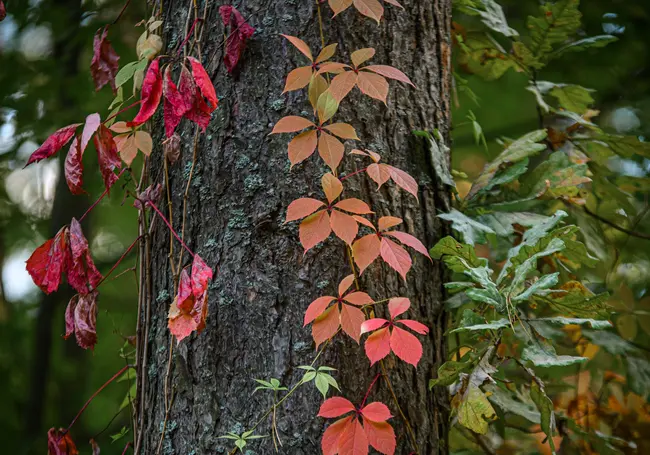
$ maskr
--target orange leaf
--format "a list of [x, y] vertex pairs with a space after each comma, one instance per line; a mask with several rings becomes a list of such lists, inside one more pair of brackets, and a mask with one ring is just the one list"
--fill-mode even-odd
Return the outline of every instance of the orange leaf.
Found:
[[316, 299], [309, 305], [305, 313], [304, 320], [304, 327], [322, 314], [330, 303], [335, 299], [335, 297], [329, 296], [324, 296]]
[[305, 66], [294, 69], [290, 72], [287, 77], [284, 89], [282, 93], [296, 90], [301, 89], [308, 85], [311, 80], [312, 76], [312, 68], [309, 66]]
[[337, 305], [333, 305], [318, 317], [314, 321], [312, 325], [312, 336], [316, 344], [316, 349], [322, 343], [335, 335], [339, 327], [340, 323], [338, 307]]
[[303, 220], [299, 228], [299, 233], [300, 241], [305, 250], [305, 253], [314, 246], [323, 241], [330, 235], [331, 231], [329, 217], [326, 210], [321, 210]]
[[335, 16], [351, 6], [353, 2], [353, 0], [329, 0], [329, 4], [335, 14], [333, 15]]
[[383, 422], [391, 418], [392, 416], [387, 406], [380, 402], [372, 402], [362, 408], [361, 411], [362, 416], [371, 421], [376, 422]]
[[394, 431], [391, 425], [386, 422], [373, 422], [363, 417], [364, 427], [369, 444], [379, 452], [386, 455], [393, 455], [396, 448], [396, 439]]
[[408, 298], [400, 297], [391, 298], [388, 305], [389, 313], [392, 319], [393, 319], [407, 311], [410, 308], [411, 304], [410, 300]]
[[329, 73], [338, 74], [344, 71], [345, 68], [350, 68], [350, 65], [345, 64], [337, 62], [328, 62], [321, 65], [320, 66], [317, 74]]
[[358, 419], [355, 418], [343, 431], [339, 440], [339, 455], [368, 455], [368, 442], [366, 434]]
[[355, 262], [360, 269], [360, 274], [380, 255], [381, 243], [378, 236], [375, 234], [369, 234], [357, 240], [352, 246], [353, 255]]
[[325, 61], [329, 59], [333, 56], [335, 52], [337, 47], [337, 43], [332, 44], [328, 45], [327, 46], [323, 48], [316, 58], [315, 63], [320, 63]]
[[137, 131], [135, 134], [135, 141], [137, 148], [145, 154], [145, 155], [150, 156], [153, 146], [153, 142], [151, 137], [149, 133], [142, 131]]
[[384, 12], [383, 6], [376, 0], [354, 0], [353, 2], [355, 7], [361, 14], [376, 20], [378, 25]]
[[378, 189], [391, 178], [389, 169], [387, 165], [383, 164], [373, 163], [367, 167], [366, 171], [369, 177], [378, 184]]
[[390, 352], [390, 336], [388, 327], [380, 329], [368, 336], [365, 343], [365, 351], [368, 358], [371, 362], [371, 366], [380, 360], [386, 357]]
[[405, 73], [393, 67], [385, 65], [370, 65], [363, 68], [363, 70], [367, 70], [372, 71], [385, 77], [407, 83], [415, 87], [415, 86]]
[[356, 133], [355, 129], [350, 125], [346, 123], [335, 123], [323, 127], [335, 135], [343, 139], [359, 140]]
[[357, 83], [358, 79], [357, 74], [352, 71], [346, 71], [340, 74], [339, 74], [332, 79], [331, 84], [329, 90], [337, 101], [341, 102], [347, 95]]
[[317, 144], [318, 138], [316, 130], [309, 130], [298, 135], [289, 143], [288, 150], [288, 155], [292, 166], [303, 161], [313, 154]]
[[362, 310], [359, 309], [350, 305], [343, 304], [341, 307], [340, 318], [341, 329], [359, 344], [361, 334], [361, 325], [365, 320], [365, 316]]
[[366, 61], [372, 58], [375, 54], [375, 48], [363, 48], [352, 52], [351, 56], [351, 60], [354, 66], [357, 67]]
[[301, 198], [291, 202], [287, 209], [286, 222], [294, 221], [305, 217], [312, 214], [319, 208], [325, 205], [323, 202], [312, 198]]
[[343, 157], [344, 153], [344, 145], [337, 139], [331, 135], [322, 131], [318, 143], [318, 150], [319, 154], [327, 165], [335, 172]]
[[338, 293], [339, 297], [341, 296], [347, 291], [354, 281], [354, 274], [351, 274], [342, 279], [341, 281], [338, 288]]
[[389, 232], [385, 232], [384, 235], [392, 236], [398, 240], [402, 243], [414, 249], [427, 257], [431, 260], [427, 248], [415, 237], [409, 234], [403, 232], [397, 231], [391, 231]]
[[380, 253], [385, 262], [395, 270], [406, 280], [406, 276], [411, 267], [412, 263], [410, 256], [404, 248], [392, 241], [384, 237], [381, 240]]
[[373, 213], [368, 205], [363, 201], [359, 199], [355, 198], [349, 198], [340, 201], [333, 207], [357, 214], [368, 214]]
[[372, 299], [367, 293], [359, 291], [355, 291], [347, 295], [343, 298], [345, 301], [357, 306], [361, 306], [366, 305], [373, 303]]
[[374, 226], [370, 221], [365, 218], [361, 217], [362, 216], [353, 215], [353, 217], [357, 222], [366, 226], [370, 228], [374, 231], [376, 231], [375, 227]]
[[348, 400], [342, 397], [333, 397], [326, 400], [320, 407], [318, 415], [319, 417], [330, 418], [334, 418], [356, 410], [355, 406]]
[[330, 215], [330, 225], [336, 236], [337, 236], [349, 245], [351, 245], [357, 235], [358, 229], [358, 225], [352, 216], [336, 210], [333, 210]]
[[388, 83], [385, 78], [376, 74], [365, 72], [360, 72], [358, 75], [358, 80], [357, 84], [362, 93], [386, 103], [386, 99], [388, 94]]
[[402, 5], [396, 0], [383, 0], [387, 3], [391, 4], [400, 8], [404, 9]]
[[121, 158], [129, 167], [137, 155], [137, 147], [134, 135], [130, 134], [131, 135], [123, 135], [115, 137], [115, 142], [119, 153]]
[[330, 204], [339, 197], [343, 190], [343, 186], [339, 179], [330, 173], [325, 173], [321, 179], [322, 188]]
[[339, 420], [330, 425], [324, 432], [321, 443], [321, 447], [324, 455], [336, 455], [339, 451], [339, 439], [346, 427], [355, 417], [346, 417]]
[[288, 35], [280, 34], [288, 40], [302, 53], [311, 61], [313, 61], [312, 54], [308, 45], [302, 40], [296, 37]]
[[309, 127], [315, 127], [314, 123], [302, 117], [296, 116], [285, 116], [278, 121], [272, 130], [271, 134], [285, 133], [296, 132]]
[[390, 346], [393, 352], [402, 360], [416, 367], [422, 356], [422, 346], [419, 340], [412, 334], [398, 327], [394, 326], [390, 338]]
[[408, 174], [400, 169], [396, 168], [392, 166], [388, 166], [391, 176], [394, 182], [400, 187], [414, 196], [418, 199], [418, 185], [415, 179]]
[[378, 222], [378, 227], [380, 231], [383, 231], [391, 227], [397, 226], [403, 222], [404, 221], [400, 218], [391, 216], [384, 216], [386, 217], [381, 217]]

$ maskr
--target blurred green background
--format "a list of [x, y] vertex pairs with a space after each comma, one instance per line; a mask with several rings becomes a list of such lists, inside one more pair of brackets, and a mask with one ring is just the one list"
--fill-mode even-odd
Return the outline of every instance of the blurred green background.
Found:
[[[62, 126], [81, 121], [90, 113], [99, 112], [104, 118], [113, 95], [108, 87], [96, 93], [89, 74], [94, 31], [118, 16], [123, 0], [5, 0], [8, 16], [0, 25], [0, 308], [0, 436], [5, 454], [44, 453], [48, 427], [66, 427], [88, 397], [126, 363], [121, 354], [127, 336], [134, 336], [136, 301], [135, 274], [127, 269], [135, 265], [135, 255], [129, 256], [103, 287], [99, 302], [98, 343], [94, 352], [81, 350], [72, 338], [63, 342], [65, 307], [72, 293], [65, 289], [47, 297], [34, 286], [23, 265], [33, 250], [73, 217], [79, 217], [103, 190], [99, 173], [89, 170], [84, 176], [88, 196], [71, 196], [62, 177], [63, 155], [22, 170], [29, 155], [52, 132]], [[613, 34], [620, 40], [604, 48], [575, 54], [554, 63], [538, 75], [540, 80], [578, 84], [594, 89], [595, 109], [601, 110], [597, 122], [608, 131], [647, 137], [650, 133], [650, 4], [645, 0], [589, 0], [582, 3], [584, 35]], [[513, 138], [539, 127], [534, 95], [525, 90], [528, 78], [511, 70], [498, 80], [487, 82], [457, 66], [454, 70], [467, 84], [457, 84], [453, 97], [453, 167], [469, 176], [458, 180], [459, 192], [467, 191], [474, 176], [503, 149], [496, 139]], [[614, 293], [612, 302], [634, 317], [618, 328], [622, 336], [647, 350], [650, 345], [650, 303], [647, 297], [650, 283], [650, 242], [613, 233], [609, 239], [616, 262], [597, 271], [600, 280]], [[84, 229], [99, 270], [105, 273], [137, 235], [134, 210], [122, 203], [123, 193], [117, 188], [88, 216]], [[112, 384], [94, 400], [71, 433], [81, 453], [91, 453], [88, 438], [96, 438], [105, 454], [120, 454], [131, 434], [111, 443], [111, 436], [130, 426], [128, 408], [117, 415], [129, 387], [127, 381]], [[134, 25], [146, 16], [146, 1], [135, 1], [108, 34], [123, 64], [135, 60], [135, 44], [140, 32]], [[511, 27], [524, 31], [526, 16], [539, 13], [536, 0], [500, 0]], [[650, 164], [646, 159], [617, 161], [618, 170], [622, 175], [647, 176]], [[471, 115], [482, 128], [487, 147], [476, 143]], [[633, 229], [650, 234], [650, 217], [644, 217]], [[86, 153], [85, 169], [95, 169], [93, 153]]]

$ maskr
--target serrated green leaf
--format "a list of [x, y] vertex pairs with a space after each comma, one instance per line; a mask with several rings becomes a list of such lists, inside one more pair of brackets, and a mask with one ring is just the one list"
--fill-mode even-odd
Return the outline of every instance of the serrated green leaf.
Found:
[[488, 81], [498, 79], [504, 75], [509, 69], [518, 69], [520, 64], [492, 38], [485, 33], [471, 32], [464, 37], [457, 35], [461, 51], [458, 56], [460, 64], [466, 66], [471, 72]]
[[459, 242], [449, 235], [440, 240], [430, 251], [431, 258], [442, 259], [450, 270], [458, 273], [462, 273], [470, 267], [479, 267], [488, 261], [477, 257], [473, 247]]
[[547, 439], [553, 453], [555, 453], [555, 447], [553, 439], [553, 436], [556, 430], [556, 422], [554, 412], [553, 403], [547, 395], [543, 387], [541, 387], [536, 380], [533, 380], [531, 384], [531, 397], [540, 412], [541, 418], [541, 425], [542, 429], [547, 436]]
[[543, 368], [550, 367], [562, 367], [584, 362], [588, 360], [586, 357], [582, 357], [563, 355], [557, 355], [554, 348], [548, 344], [542, 345], [537, 343], [533, 343], [524, 348], [521, 356], [522, 360], [534, 366]]
[[435, 386], [448, 386], [458, 381], [460, 373], [468, 372], [472, 368], [473, 364], [471, 361], [457, 362], [459, 361], [447, 361], [438, 368], [438, 378], [429, 380], [429, 388], [431, 389]]
[[503, 412], [509, 412], [520, 416], [535, 424], [541, 424], [541, 414], [537, 410], [534, 403], [527, 403], [518, 400], [509, 392], [493, 384], [489, 384], [485, 386], [485, 391], [491, 394], [487, 397], [492, 403], [501, 408]]
[[573, 315], [579, 317], [587, 317], [597, 315], [606, 315], [609, 307], [607, 301], [609, 297], [609, 293], [595, 294], [587, 294], [577, 291], [572, 291], [562, 294], [540, 297], [540, 300], [547, 304], [556, 311], [561, 314]]
[[557, 99], [560, 106], [565, 109], [579, 114], [581, 115], [585, 113], [594, 102], [594, 100], [591, 94], [594, 90], [585, 88], [579, 85], [565, 84], [556, 84], [549, 92], [549, 94]]
[[[508, 295], [516, 295], [520, 289], [524, 286], [526, 279], [530, 273], [537, 270], [537, 262], [540, 258], [560, 252], [565, 248], [564, 242], [559, 238], [552, 238], [548, 244], [540, 251], [535, 251], [535, 253], [530, 255], [527, 259], [519, 264], [517, 264], [519, 256], [513, 258], [514, 270], [512, 281], [507, 288]], [[526, 296], [528, 299], [532, 294], [532, 293]], [[522, 254], [526, 252], [526, 250], [522, 250]]]
[[512, 298], [513, 302], [524, 301], [530, 299], [534, 295], [545, 295], [552, 291], [548, 290], [553, 286], [555, 286], [558, 282], [559, 272], [555, 272], [555, 273], [542, 276], [538, 280], [534, 281], [531, 285], [518, 295]]
[[495, 212], [479, 216], [477, 220], [483, 224], [493, 229], [497, 236], [506, 237], [515, 233], [513, 226], [515, 224], [527, 227], [531, 227], [548, 220], [548, 216], [543, 215], [531, 212]]
[[451, 222], [453, 229], [460, 233], [465, 243], [473, 246], [476, 242], [481, 243], [486, 243], [485, 234], [496, 234], [490, 227], [486, 226], [455, 209], [451, 209], [449, 213], [440, 214], [438, 217]]
[[627, 356], [625, 359], [627, 367], [627, 373], [629, 388], [635, 393], [645, 399], [646, 399], [650, 393], [650, 362], [642, 358]]
[[554, 51], [549, 57], [554, 59], [558, 58], [567, 53], [573, 52], [577, 52], [592, 48], [601, 48], [619, 39], [617, 37], [610, 35], [598, 35], [571, 42]]
[[527, 26], [530, 32], [531, 42], [530, 48], [534, 55], [539, 58], [546, 58], [553, 50], [553, 45], [564, 43], [571, 35], [575, 34], [580, 26], [581, 14], [578, 9], [579, 4], [579, 0], [561, 0], [553, 3], [545, 3], [540, 7], [541, 11], [539, 16], [535, 17], [529, 16], [527, 22]]
[[631, 344], [613, 332], [607, 331], [603, 331], [583, 330], [582, 335], [594, 344], [600, 346], [613, 355], [624, 355], [636, 353], [637, 349]]
[[600, 330], [611, 328], [612, 326], [611, 322], [604, 320], [599, 320], [584, 318], [573, 318], [559, 317], [538, 318], [528, 321], [532, 326], [536, 323], [543, 323], [555, 326], [576, 325], [587, 325], [593, 329]]
[[500, 5], [493, 0], [480, 0], [482, 8], [472, 8], [477, 15], [480, 16], [482, 22], [492, 30], [500, 33], [508, 37], [513, 37], [519, 35], [517, 31], [508, 26], [506, 17]]

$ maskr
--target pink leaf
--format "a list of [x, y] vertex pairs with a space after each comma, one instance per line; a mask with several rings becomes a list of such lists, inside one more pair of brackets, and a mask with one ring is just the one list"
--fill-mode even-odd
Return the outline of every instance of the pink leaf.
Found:
[[80, 138], [76, 137], [72, 142], [65, 160], [64, 169], [65, 178], [68, 186], [72, 194], [78, 195], [85, 193], [82, 188], [83, 182], [82, 180], [83, 172], [82, 156], [80, 148]]
[[344, 304], [341, 305], [340, 318], [340, 323], [342, 330], [358, 343], [361, 335], [361, 326], [365, 319], [364, 313], [358, 308]]
[[384, 237], [381, 240], [380, 253], [385, 262], [395, 270], [406, 280], [406, 276], [411, 267], [412, 263], [411, 259], [408, 253], [401, 246]]
[[385, 65], [368, 65], [362, 69], [372, 71], [385, 77], [397, 80], [403, 82], [407, 83], [415, 87], [409, 78], [401, 71], [393, 67]]
[[388, 306], [389, 312], [392, 319], [394, 319], [405, 312], [409, 309], [411, 304], [409, 298], [400, 297], [390, 299]]
[[382, 235], [394, 237], [402, 243], [414, 249], [424, 255], [431, 260], [427, 249], [418, 239], [411, 235], [403, 232], [397, 231], [389, 231], [391, 232], [386, 232]]
[[388, 355], [390, 352], [390, 338], [389, 329], [386, 327], [378, 330], [372, 334], [366, 339], [365, 348], [366, 355], [371, 362], [371, 366]]
[[362, 334], [374, 331], [384, 326], [390, 322], [385, 319], [379, 318], [373, 318], [366, 321], [362, 324], [361, 331]]
[[388, 166], [391, 176], [395, 183], [400, 187], [411, 194], [418, 199], [418, 185], [415, 179], [405, 172], [399, 169], [392, 166]]
[[354, 274], [351, 274], [342, 279], [338, 287], [338, 293], [339, 297], [343, 296], [345, 293], [350, 287], [354, 281]]
[[213, 271], [202, 259], [198, 254], [195, 254], [192, 265], [191, 277], [193, 294], [197, 298], [207, 291], [208, 284], [213, 276]]
[[428, 334], [429, 330], [429, 328], [425, 325], [417, 321], [413, 320], [405, 319], [401, 319], [403, 320], [396, 321], [396, 322], [404, 325], [414, 331], [420, 334], [424, 335]]
[[374, 302], [372, 299], [367, 293], [363, 292], [352, 292], [344, 297], [345, 301], [358, 306], [368, 305]]
[[390, 338], [390, 346], [392, 350], [400, 359], [416, 367], [422, 356], [422, 346], [419, 340], [412, 334], [398, 327], [394, 326]]
[[305, 313], [303, 326], [305, 326], [316, 319], [317, 317], [321, 315], [331, 302], [337, 298], [330, 296], [324, 296], [318, 298], [311, 302], [307, 309]]
[[363, 420], [364, 424], [364, 428], [368, 439], [368, 443], [379, 452], [385, 455], [394, 455], [396, 447], [396, 439], [394, 431], [391, 425], [386, 422], [373, 422], [364, 418]]

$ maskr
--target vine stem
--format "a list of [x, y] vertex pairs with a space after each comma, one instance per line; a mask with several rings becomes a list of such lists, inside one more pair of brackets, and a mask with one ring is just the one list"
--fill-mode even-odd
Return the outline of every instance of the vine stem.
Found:
[[142, 103], [142, 100], [139, 100], [124, 108], [120, 110], [103, 121], [102, 124], [104, 124], [109, 121], [116, 117], [122, 113]]
[[173, 228], [169, 222], [155, 204], [151, 201], [147, 201], [147, 203], [156, 213], [163, 221], [171, 231], [175, 237], [188, 252], [193, 258], [196, 255], [192, 251], [178, 235]]
[[125, 455], [128, 449], [132, 444], [132, 442], [128, 442], [125, 447], [122, 453], [122, 455]]
[[138, 236], [122, 255], [116, 262], [103, 278], [100, 281], [95, 288], [99, 287], [111, 274], [119, 265], [122, 261], [128, 254], [136, 245], [140, 240], [143, 236]]
[[344, 181], [345, 180], [348, 178], [363, 172], [367, 170], [367, 166], [366, 168], [361, 169], [353, 172], [347, 175], [340, 178], [340, 181]]
[[377, 381], [382, 375], [381, 373], [377, 373], [367, 390], [362, 402], [359, 408], [363, 408], [373, 387]]
[[61, 438], [66, 434], [67, 434], [78, 419], [97, 395], [106, 387], [126, 371], [130, 368], [132, 368], [132, 365], [128, 364], [123, 367], [116, 373], [98, 389], [92, 395], [78, 412], [61, 437]]
[[181, 51], [187, 43], [189, 39], [192, 34], [197, 23], [197, 22], [201, 21], [202, 23], [203, 19], [201, 18], [196, 17], [198, 18], [195, 18], [190, 28], [190, 29], [185, 38], [179, 47], [177, 51], [177, 56], [179, 56]]
[[129, 5], [131, 2], [131, 0], [127, 0], [116, 18], [110, 25], [114, 25], [119, 21], [126, 9]]
[[123, 168], [120, 172], [117, 177], [117, 178], [113, 184], [107, 188], [105, 190], [100, 196], [86, 211], [79, 219], [79, 223], [81, 223], [86, 216], [95, 208], [108, 193], [110, 189], [119, 179], [127, 169], [128, 168]]

